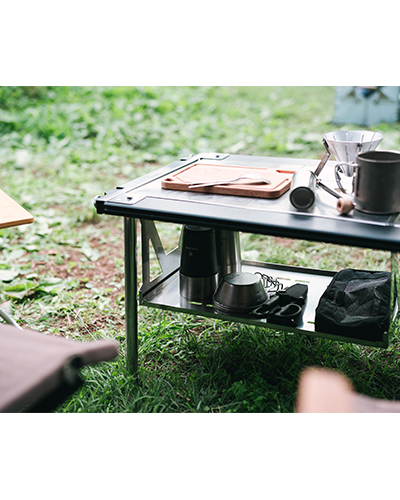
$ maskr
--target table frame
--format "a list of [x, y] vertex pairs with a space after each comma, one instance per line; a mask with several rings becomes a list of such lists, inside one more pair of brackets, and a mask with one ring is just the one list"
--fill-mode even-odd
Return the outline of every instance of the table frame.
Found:
[[[198, 210], [191, 200], [179, 200], [158, 198], [154, 201], [141, 194], [163, 177], [193, 162], [218, 156], [224, 161], [249, 163], [254, 157], [257, 162], [277, 162], [276, 158], [256, 157], [208, 153], [180, 160], [147, 175], [129, 182], [96, 198], [95, 203], [98, 212], [124, 217], [125, 287], [125, 307], [127, 354], [127, 369], [134, 374], [138, 369], [138, 304], [205, 316], [214, 317], [284, 330], [289, 330], [321, 337], [379, 347], [388, 347], [397, 315], [397, 303], [394, 292], [395, 288], [399, 289], [399, 271], [397, 254], [400, 250], [400, 228], [397, 224], [398, 216], [362, 218], [346, 225], [340, 217], [328, 220], [309, 213], [296, 213], [274, 212], [273, 217], [266, 219], [263, 211], [251, 212], [252, 217], [244, 217], [243, 210], [231, 206], [228, 215], [226, 210], [207, 210], [206, 206]], [[249, 320], [245, 318], [221, 316], [196, 304], [186, 304], [176, 307], [171, 304], [153, 301], [156, 288], [166, 289], [179, 273], [180, 247], [165, 255], [154, 221], [168, 222], [181, 224], [192, 223], [215, 228], [300, 239], [391, 251], [392, 291], [391, 310], [393, 319], [390, 330], [386, 332], [382, 341], [376, 342], [329, 335], [307, 329], [303, 331], [269, 324], [262, 320]], [[150, 279], [149, 265], [150, 242], [154, 249], [163, 272], [154, 280]], [[138, 288], [137, 229], [138, 219], [141, 223], [142, 239], [142, 286]], [[317, 166], [318, 160], [285, 159], [280, 159], [297, 169], [305, 163], [313, 167]], [[324, 276], [329, 282], [334, 272], [295, 268], [297, 272]], [[271, 264], [243, 261], [243, 266], [266, 266], [271, 271]], [[292, 272], [291, 266], [275, 266], [281, 272]]]

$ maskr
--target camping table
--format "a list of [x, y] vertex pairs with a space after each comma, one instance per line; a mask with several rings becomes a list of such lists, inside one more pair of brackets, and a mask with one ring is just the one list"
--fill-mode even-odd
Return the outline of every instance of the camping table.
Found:
[[[180, 170], [196, 163], [231, 166], [279, 169], [283, 166], [296, 170], [304, 165], [315, 170], [320, 161], [316, 160], [205, 153], [183, 158], [153, 172], [110, 190], [95, 199], [95, 205], [98, 213], [124, 217], [126, 329], [127, 353], [127, 368], [134, 373], [137, 369], [137, 316], [138, 298], [141, 305], [269, 327], [337, 340], [387, 348], [395, 323], [397, 303], [393, 292], [390, 306], [393, 320], [390, 328], [379, 341], [362, 340], [317, 332], [314, 327], [315, 309], [321, 296], [336, 272], [242, 260], [242, 270], [253, 272], [259, 271], [284, 280], [287, 286], [297, 281], [307, 282], [309, 286], [307, 306], [303, 315], [303, 322], [294, 329], [270, 324], [265, 320], [215, 314], [214, 307], [186, 302], [179, 294], [179, 279], [180, 251], [179, 247], [166, 255], [154, 221], [187, 224], [251, 233], [389, 251], [391, 255], [392, 291], [398, 279], [398, 262], [397, 253], [400, 249], [400, 227], [399, 214], [387, 215], [367, 215], [355, 210], [347, 216], [339, 215], [336, 209], [336, 198], [318, 187], [314, 206], [307, 211], [298, 211], [291, 205], [288, 192], [276, 199], [267, 199], [162, 189], [161, 180], [174, 175]], [[142, 260], [142, 283], [138, 292], [137, 255], [137, 218], [141, 220]], [[320, 176], [322, 183], [335, 190], [334, 169], [335, 163], [329, 160]], [[162, 272], [154, 279], [150, 279], [150, 241], [157, 256]]]
[[[32, 215], [28, 212], [10, 197], [6, 193], [0, 189], [0, 229], [5, 228], [21, 225], [32, 223], [33, 219]], [[14, 320], [6, 313], [0, 308], [0, 315], [4, 320], [13, 325], [18, 327]]]

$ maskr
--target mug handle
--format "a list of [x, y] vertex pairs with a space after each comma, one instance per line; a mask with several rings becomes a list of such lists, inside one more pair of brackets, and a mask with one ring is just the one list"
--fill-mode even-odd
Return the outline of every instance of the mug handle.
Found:
[[349, 194], [343, 187], [341, 183], [341, 178], [339, 174], [340, 173], [344, 173], [342, 169], [341, 170], [341, 165], [345, 165], [353, 167], [353, 168], [357, 166], [357, 164], [349, 162], [342, 162], [335, 165], [335, 178], [338, 186], [341, 191], [346, 194]]

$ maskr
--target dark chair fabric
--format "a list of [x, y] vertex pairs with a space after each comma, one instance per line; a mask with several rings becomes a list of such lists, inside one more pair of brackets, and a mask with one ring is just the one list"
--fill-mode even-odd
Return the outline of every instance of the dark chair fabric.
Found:
[[103, 340], [86, 342], [70, 340], [40, 333], [30, 330], [20, 330], [12, 326], [0, 324], [0, 412], [18, 412], [30, 407], [32, 411], [50, 411], [63, 401], [68, 395], [76, 390], [83, 382], [79, 375], [79, 367], [112, 359], [118, 356], [118, 344], [111, 340]]

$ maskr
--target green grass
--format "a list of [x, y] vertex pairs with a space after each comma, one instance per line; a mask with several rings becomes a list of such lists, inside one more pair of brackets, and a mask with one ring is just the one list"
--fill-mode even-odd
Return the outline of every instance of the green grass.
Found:
[[[82, 341], [101, 338], [114, 338], [121, 344], [118, 360], [84, 368], [85, 386], [58, 408], [58, 412], [293, 412], [299, 374], [303, 368], [312, 365], [336, 369], [349, 376], [358, 392], [376, 397], [399, 399], [398, 361], [399, 339], [396, 334], [389, 349], [383, 350], [157, 310], [140, 308], [139, 355], [138, 379], [125, 370], [125, 359], [122, 221], [117, 218], [96, 215], [92, 200], [96, 195], [190, 153], [212, 151], [283, 157], [320, 158], [324, 151], [321, 140], [324, 133], [338, 127], [332, 125], [334, 94], [332, 87], [0, 87], [0, 187], [36, 216], [33, 225], [0, 230], [0, 304], [6, 301], [23, 327]], [[352, 266], [369, 269], [388, 269], [390, 256], [385, 252], [341, 247], [314, 242], [278, 240], [266, 236], [242, 234], [242, 254], [264, 261], [334, 270]], [[384, 133], [384, 149], [400, 149], [400, 123], [370, 127]], [[165, 224], [161, 227], [162, 239], [172, 249], [179, 237], [180, 227]], [[106, 280], [102, 274], [106, 259], [114, 271]], [[339, 128], [355, 128], [350, 123]]]
[[381, 398], [400, 399], [397, 338], [394, 345], [384, 351], [310, 337], [241, 325], [181, 316], [159, 311], [146, 312], [146, 326], [141, 328], [139, 359], [139, 380], [126, 372], [123, 354], [117, 361], [83, 369], [87, 383], [78, 394], [61, 407], [59, 411], [74, 412], [233, 412], [293, 412], [299, 374], [307, 366], [320, 366], [337, 370], [350, 376], [357, 390], [362, 393]]

